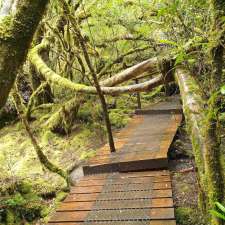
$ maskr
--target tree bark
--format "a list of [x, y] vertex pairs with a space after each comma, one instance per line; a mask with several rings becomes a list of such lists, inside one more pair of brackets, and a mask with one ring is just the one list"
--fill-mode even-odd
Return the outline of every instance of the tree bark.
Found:
[[7, 17], [2, 20], [0, 24], [0, 56], [1, 60], [0, 67], [0, 109], [4, 106], [10, 91], [13, 85], [19, 68], [23, 63], [26, 57], [28, 49], [32, 40], [33, 36], [45, 10], [49, 0], [21, 0], [18, 4], [16, 13], [12, 16]]
[[211, 4], [213, 17], [212, 26], [212, 33], [211, 38], [215, 45], [211, 50], [211, 55], [213, 68], [213, 72], [211, 77], [211, 81], [212, 87], [215, 90], [219, 88], [221, 83], [225, 81], [224, 76], [223, 78], [222, 73], [224, 62], [223, 57], [224, 53], [225, 37], [225, 27], [224, 29], [225, 24], [224, 20], [225, 12], [225, 1], [223, 0], [211, 0]]
[[122, 83], [126, 81], [136, 77], [144, 73], [145, 72], [149, 72], [154, 71], [157, 69], [158, 65], [158, 61], [157, 57], [154, 57], [154, 58], [144, 61], [138, 64], [123, 71], [113, 76], [112, 77], [100, 82], [101, 87], [102, 86], [105, 86], [112, 87]]
[[[193, 77], [190, 72], [182, 68], [178, 68], [175, 72], [175, 78], [180, 88], [181, 96], [183, 104], [183, 109], [189, 133], [193, 148], [196, 163], [198, 170], [200, 182], [201, 190], [204, 192], [200, 195], [204, 197], [201, 202], [203, 202], [202, 208], [205, 212], [210, 209], [215, 201], [219, 201], [222, 197], [223, 187], [222, 182], [223, 178], [221, 172], [219, 154], [220, 156], [220, 149], [215, 139], [217, 138], [216, 130], [217, 122], [216, 115], [213, 109], [210, 107], [215, 105], [213, 103], [207, 110], [206, 103], [203, 98], [201, 89], [198, 85]], [[211, 224], [216, 225], [220, 224], [219, 220], [213, 219]]]
[[81, 105], [84, 101], [84, 98], [80, 99], [79, 97], [74, 97], [63, 105], [58, 111], [53, 114], [47, 122], [47, 128], [51, 130], [52, 132], [57, 133], [64, 134], [68, 134], [70, 131], [74, 121], [76, 118], [78, 112]]

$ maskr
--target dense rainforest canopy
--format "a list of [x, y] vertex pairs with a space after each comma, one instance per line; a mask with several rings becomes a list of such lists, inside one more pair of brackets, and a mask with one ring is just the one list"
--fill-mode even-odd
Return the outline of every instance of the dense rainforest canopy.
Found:
[[[198, 224], [222, 225], [223, 221], [215, 216], [217, 208], [216, 201], [225, 204], [225, 97], [225, 50], [225, 1], [221, 0], [48, 0], [0, 0], [0, 173], [0, 224], [25, 224], [39, 221], [46, 222], [49, 215], [73, 182], [70, 173], [87, 159], [95, 154], [95, 150], [103, 143], [108, 141], [112, 152], [116, 151], [113, 138], [113, 132], [127, 124], [135, 108], [148, 105], [174, 94], [180, 94], [185, 121], [183, 126], [192, 145], [192, 156], [196, 168], [198, 200]], [[186, 217], [182, 217], [180, 224], [193, 224]]]

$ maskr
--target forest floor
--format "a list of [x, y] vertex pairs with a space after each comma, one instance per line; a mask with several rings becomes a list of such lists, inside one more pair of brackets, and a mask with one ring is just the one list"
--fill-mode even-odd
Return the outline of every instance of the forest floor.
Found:
[[185, 124], [183, 124], [180, 128], [173, 144], [169, 153], [169, 168], [171, 172], [172, 178], [172, 183], [173, 195], [177, 225], [206, 225], [202, 216], [198, 209], [198, 184], [197, 177], [194, 160], [192, 152], [192, 148], [191, 143], [184, 128]]

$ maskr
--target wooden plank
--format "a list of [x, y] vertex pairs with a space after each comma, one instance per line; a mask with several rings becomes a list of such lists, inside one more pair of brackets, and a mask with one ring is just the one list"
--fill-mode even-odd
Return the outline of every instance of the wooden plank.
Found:
[[158, 183], [154, 183], [152, 189], [154, 190], [156, 190], [159, 189], [157, 190], [162, 189], [171, 189], [172, 187], [171, 186], [171, 182], [162, 182]]
[[171, 189], [167, 189], [165, 190], [153, 190], [152, 192], [152, 196], [150, 197], [155, 198], [165, 198], [169, 197], [172, 198], [172, 190]]
[[96, 200], [98, 195], [100, 194], [98, 193], [94, 193], [90, 194], [72, 194], [68, 195], [64, 201], [65, 202], [73, 202], [73, 201], [77, 202], [81, 202], [94, 201]]
[[151, 223], [148, 225], [176, 225], [176, 221], [174, 220], [154, 220], [149, 222]]
[[89, 211], [91, 210], [94, 203], [93, 201], [89, 201], [87, 202], [65, 202], [61, 203], [59, 207], [56, 211]]
[[100, 185], [104, 185], [105, 184], [105, 180], [81, 180], [80, 182], [75, 185], [78, 186], [87, 186]]
[[75, 187], [71, 189], [71, 193], [75, 194], [79, 194], [92, 193], [100, 193], [102, 191], [102, 187], [104, 186], [93, 186], [85, 187], [81, 187], [77, 186], [79, 187]]
[[[169, 176], [170, 174], [168, 170], [159, 170], [155, 171], [148, 171], [136, 172], [132, 172], [127, 173], [125, 172], [119, 173], [117, 174], [121, 177], [146, 177], [165, 176]], [[108, 174], [98, 174], [96, 175], [89, 175], [82, 178], [81, 181], [86, 180], [94, 180], [105, 179], [110, 175]]]
[[173, 207], [173, 199], [171, 198], [154, 198], [156, 199], [152, 199], [151, 202], [151, 208], [162, 208]]
[[[129, 175], [125, 176], [120, 178], [128, 178], [130, 183], [141, 183], [145, 182], [149, 179], [151, 178], [153, 183], [171, 182], [170, 176], [166, 175], [158, 176], [154, 176], [156, 177], [149, 175], [151, 176], [140, 176], [140, 177], [136, 175], [131, 175], [129, 178]], [[101, 186], [105, 185], [106, 180], [101, 180], [95, 179], [97, 180], [81, 180], [78, 184], [77, 182], [76, 187], [86, 187]], [[125, 182], [121, 179], [122, 180], [117, 180], [115, 184], [121, 184]], [[73, 191], [73, 188], [72, 189]]]
[[147, 115], [162, 114], [177, 113], [181, 113], [183, 112], [182, 108], [178, 109], [138, 109], [134, 112], [138, 115]]
[[158, 209], [152, 208], [154, 209], [150, 209], [150, 216], [152, 220], [169, 219], [174, 219], [175, 215], [174, 214], [174, 208], [156, 208]]
[[88, 213], [88, 211], [76, 211], [72, 212], [56, 212], [53, 216], [49, 222], [51, 223], [56, 222], [83, 222], [85, 219]]
[[83, 223], [77, 223], [71, 222], [73, 223], [69, 222], [61, 222], [63, 223], [59, 222], [51, 222], [51, 221], [47, 224], [50, 225], [83, 225]]

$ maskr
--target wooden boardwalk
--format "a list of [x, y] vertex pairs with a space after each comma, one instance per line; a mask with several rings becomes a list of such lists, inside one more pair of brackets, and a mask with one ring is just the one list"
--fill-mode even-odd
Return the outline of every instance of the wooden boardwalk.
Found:
[[95, 157], [83, 168], [86, 175], [81, 180], [77, 181], [76, 185], [71, 189], [70, 193], [53, 215], [48, 223], [51, 225], [176, 225], [174, 213], [171, 184], [169, 170], [160, 168], [167, 168], [168, 161], [167, 156], [168, 149], [181, 122], [182, 118], [178, 102], [173, 99], [172, 100], [154, 105], [151, 109], [139, 110], [132, 120], [130, 124], [116, 135], [116, 143], [117, 153], [109, 154], [109, 149], [107, 145], [100, 149]]
[[115, 135], [115, 144], [117, 151], [116, 153], [110, 153], [109, 146], [105, 145], [98, 151], [96, 156], [88, 162], [88, 164], [83, 167], [84, 174], [88, 175], [89, 174], [109, 172], [124, 172], [167, 168], [168, 164], [167, 155], [169, 147], [182, 120], [181, 107], [177, 100], [175, 99], [171, 102], [167, 102], [159, 103], [151, 107], [150, 109], [138, 110], [138, 115], [134, 116], [128, 126]]

